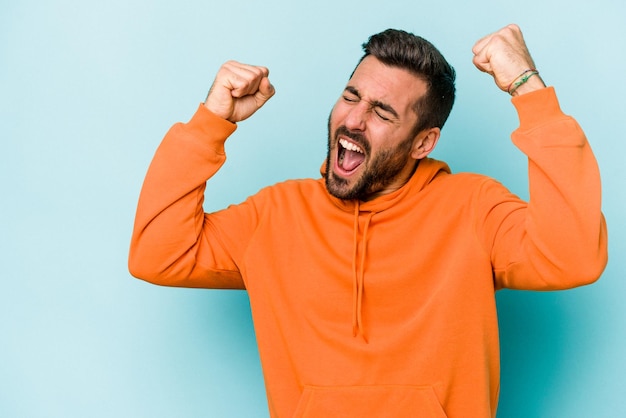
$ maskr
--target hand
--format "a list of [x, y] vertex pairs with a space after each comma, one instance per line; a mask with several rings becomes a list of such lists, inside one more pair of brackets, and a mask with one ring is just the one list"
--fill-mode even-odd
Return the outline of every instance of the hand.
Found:
[[266, 67], [248, 65], [233, 61], [227, 61], [219, 70], [204, 104], [210, 111], [219, 116], [234, 123], [247, 119], [261, 107], [274, 95], [275, 91], [268, 77], [269, 71]]
[[[473, 63], [480, 70], [493, 76], [496, 84], [501, 90], [508, 92], [508, 87], [526, 70], [536, 68], [527, 48], [520, 29], [517, 25], [511, 24], [479, 40], [474, 46], [472, 50], [474, 54]], [[545, 87], [545, 85], [539, 76], [535, 75], [511, 94], [516, 95], [525, 93]]]

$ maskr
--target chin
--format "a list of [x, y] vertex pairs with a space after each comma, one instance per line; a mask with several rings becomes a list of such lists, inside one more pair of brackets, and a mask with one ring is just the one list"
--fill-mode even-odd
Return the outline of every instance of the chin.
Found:
[[357, 178], [350, 180], [340, 176], [331, 169], [325, 173], [325, 181], [327, 192], [338, 199], [347, 200], [362, 199], [363, 194]]

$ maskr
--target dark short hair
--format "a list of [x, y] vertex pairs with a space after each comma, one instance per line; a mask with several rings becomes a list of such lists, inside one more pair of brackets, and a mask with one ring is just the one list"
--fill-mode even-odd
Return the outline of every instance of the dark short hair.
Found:
[[371, 36], [367, 42], [363, 44], [364, 55], [359, 63], [367, 56], [372, 55], [384, 64], [390, 66], [405, 69], [419, 77], [427, 84], [427, 92], [415, 105], [415, 110], [418, 116], [418, 122], [415, 128], [416, 133], [424, 129], [435, 127], [442, 128], [450, 113], [455, 99], [455, 70], [446, 60], [434, 45], [421, 37], [402, 30], [388, 29], [380, 33]]

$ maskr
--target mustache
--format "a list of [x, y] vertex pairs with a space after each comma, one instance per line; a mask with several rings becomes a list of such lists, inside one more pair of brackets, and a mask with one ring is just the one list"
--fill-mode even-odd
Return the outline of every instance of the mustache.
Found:
[[369, 154], [371, 149], [370, 144], [363, 134], [356, 132], [350, 131], [345, 125], [341, 125], [335, 130], [334, 135], [335, 140], [339, 135], [346, 137], [350, 139], [361, 147], [365, 152]]

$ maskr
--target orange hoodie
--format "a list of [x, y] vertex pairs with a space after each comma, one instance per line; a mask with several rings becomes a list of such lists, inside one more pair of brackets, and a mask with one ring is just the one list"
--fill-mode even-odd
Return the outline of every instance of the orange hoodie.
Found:
[[569, 288], [594, 282], [607, 262], [606, 229], [600, 206], [600, 180], [597, 165], [584, 135], [575, 121], [562, 113], [552, 87], [514, 98], [521, 125], [512, 135], [513, 142], [529, 157], [530, 203], [523, 202], [495, 180], [476, 174], [452, 174], [445, 163], [424, 158], [408, 183], [397, 191], [368, 202], [342, 201], [327, 194], [323, 179], [292, 180], [263, 189], [243, 203], [209, 215], [203, 212], [204, 184], [225, 162], [224, 143], [236, 126], [215, 116], [201, 106], [188, 124], [177, 124], [167, 133], [149, 168], [139, 201], [129, 260], [131, 274], [160, 285], [217, 288], [244, 288], [248, 290], [266, 386], [270, 414], [272, 418], [315, 417], [495, 417], [499, 388], [499, 345], [494, 291], [500, 288], [548, 290]]

